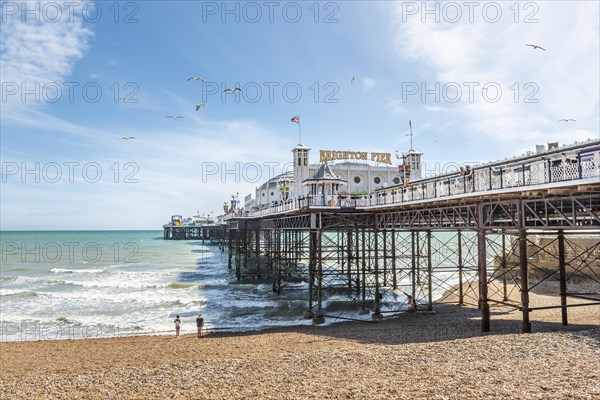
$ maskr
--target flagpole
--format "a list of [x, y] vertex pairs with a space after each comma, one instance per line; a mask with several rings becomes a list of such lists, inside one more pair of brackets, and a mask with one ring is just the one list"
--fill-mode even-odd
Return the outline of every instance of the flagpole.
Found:
[[301, 135], [301, 126], [300, 122], [298, 122], [299, 134], [299, 144], [302, 144]]

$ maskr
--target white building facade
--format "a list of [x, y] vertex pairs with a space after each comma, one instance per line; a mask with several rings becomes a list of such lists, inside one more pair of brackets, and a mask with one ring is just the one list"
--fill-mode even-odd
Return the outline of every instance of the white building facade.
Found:
[[324, 205], [332, 205], [339, 196], [365, 195], [379, 189], [405, 183], [405, 179], [406, 169], [398, 167], [403, 164], [410, 165], [410, 177], [406, 177], [412, 181], [420, 178], [421, 170], [421, 158], [422, 154], [413, 150], [402, 154], [402, 160], [393, 160], [390, 153], [339, 151], [319, 150], [319, 163], [311, 162], [311, 148], [301, 144], [292, 149], [293, 163], [293, 170], [279, 175], [264, 183], [256, 189], [254, 207], [258, 209], [266, 207], [295, 198], [307, 198], [317, 199]]

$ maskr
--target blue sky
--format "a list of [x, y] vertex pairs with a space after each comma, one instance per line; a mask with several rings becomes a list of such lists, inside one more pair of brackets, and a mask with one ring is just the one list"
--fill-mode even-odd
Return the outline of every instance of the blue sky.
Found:
[[[449, 165], [490, 161], [524, 153], [539, 144], [556, 141], [567, 143], [600, 137], [599, 2], [477, 2], [471, 10], [463, 3], [371, 1], [319, 2], [272, 2], [272, 16], [266, 2], [137, 1], [77, 2], [72, 16], [60, 2], [27, 2], [28, 13], [19, 2], [2, 1], [1, 62], [2, 99], [1, 130], [2, 160], [1, 229], [156, 229], [174, 214], [217, 212], [232, 193], [248, 194], [272, 172], [281, 173], [291, 159], [290, 149], [298, 142], [297, 126], [289, 121], [293, 115], [301, 114], [303, 143], [313, 148], [312, 160], [319, 149], [395, 152], [409, 149], [408, 120], [413, 120], [415, 148], [425, 153], [426, 168], [432, 173]], [[244, 88], [244, 94], [222, 96], [221, 89], [238, 85]], [[206, 82], [186, 81], [189, 76], [202, 76]], [[546, 51], [525, 46], [532, 43], [544, 47]], [[577, 122], [559, 123], [561, 118], [573, 118]], [[167, 114], [185, 117], [177, 120], [167, 119]], [[196, 103], [207, 103], [196, 113]]]

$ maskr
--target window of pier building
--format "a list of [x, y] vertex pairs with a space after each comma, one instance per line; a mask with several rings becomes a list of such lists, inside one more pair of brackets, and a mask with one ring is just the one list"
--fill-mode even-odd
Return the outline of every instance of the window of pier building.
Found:
[[377, 184], [379, 184], [381, 181], [380, 177], [375, 177], [374, 179], [374, 183]]
[[355, 176], [354, 178], [354, 182], [357, 184], [359, 184], [361, 182], [361, 178], [359, 176]]

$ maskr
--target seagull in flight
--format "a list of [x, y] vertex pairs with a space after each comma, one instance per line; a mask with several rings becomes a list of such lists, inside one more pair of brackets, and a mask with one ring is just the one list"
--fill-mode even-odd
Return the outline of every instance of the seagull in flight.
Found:
[[128, 140], [135, 139], [135, 137], [131, 136], [126, 136], [119, 138], [122, 140]]
[[206, 104], [197, 104], [195, 105], [196, 107], [196, 111], [200, 110], [201, 107], [206, 107]]
[[205, 80], [204, 78], [200, 77], [191, 77], [186, 80], [188, 81], [192, 80], [195, 81], [200, 81], [204, 82]]
[[351, 80], [351, 83], [353, 83], [355, 79], [355, 76], [353, 76]]
[[227, 88], [222, 92], [224, 93], [226, 92], [231, 93], [235, 93], [237, 91], [241, 91], [241, 88], [237, 87], [236, 87], [232, 89], [231, 88]]
[[533, 50], [538, 49], [540, 49], [546, 51], [546, 49], [538, 45], [532, 44], [526, 44], [525, 46], [533, 47], [532, 48]]
[[395, 155], [398, 160], [399, 159], [401, 158], [399, 153], [397, 149], [395, 152]]
[[572, 122], [576, 122], [576, 120], [574, 119], [561, 119], [557, 121], [560, 122], [566, 122], [564, 123]]
[[170, 115], [165, 117], [168, 118], [175, 120], [181, 118], [185, 118], [182, 116], [174, 116]]

